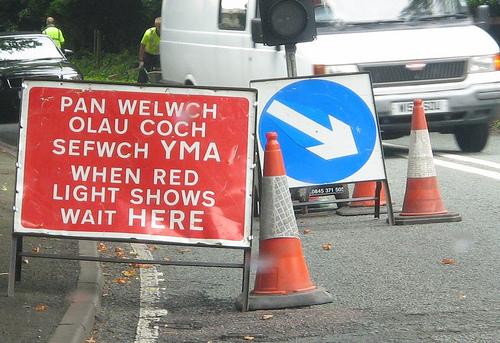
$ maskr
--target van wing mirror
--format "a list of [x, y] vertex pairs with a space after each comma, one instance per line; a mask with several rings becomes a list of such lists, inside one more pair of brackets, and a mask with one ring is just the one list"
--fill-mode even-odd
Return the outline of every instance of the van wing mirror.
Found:
[[261, 19], [259, 18], [253, 18], [251, 21], [251, 28], [252, 40], [256, 43], [262, 43], [264, 42], [263, 38], [262, 27]]

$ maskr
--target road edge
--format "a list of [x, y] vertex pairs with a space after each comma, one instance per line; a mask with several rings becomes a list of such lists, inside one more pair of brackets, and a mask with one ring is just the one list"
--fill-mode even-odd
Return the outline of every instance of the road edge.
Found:
[[[75, 292], [70, 296], [71, 302], [66, 312], [48, 343], [80, 343], [85, 341], [91, 334], [95, 321], [95, 317], [100, 308], [103, 282], [100, 263], [88, 261], [80, 261], [80, 274]], [[82, 256], [88, 256], [97, 257], [98, 255], [96, 243], [92, 241], [79, 241], [79, 254]]]
[[[95, 321], [95, 317], [100, 308], [103, 283], [101, 267], [99, 262], [80, 261], [80, 271], [76, 288], [74, 292], [68, 296], [71, 302], [62, 319], [49, 340], [49, 343], [82, 343], [89, 337], [93, 328]], [[79, 240], [79, 256], [85, 256], [98, 257], [97, 244], [93, 241], [87, 241]], [[0, 149], [17, 159], [18, 156], [16, 147], [0, 141]]]

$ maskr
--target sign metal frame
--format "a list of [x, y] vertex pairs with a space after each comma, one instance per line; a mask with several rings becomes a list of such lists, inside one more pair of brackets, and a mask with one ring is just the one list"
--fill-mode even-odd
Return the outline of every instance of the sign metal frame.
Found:
[[[168, 265], [177, 265], [203, 267], [238, 268], [243, 269], [242, 288], [243, 303], [242, 311], [248, 310], [248, 301], [253, 224], [253, 218], [252, 214], [257, 212], [255, 197], [253, 190], [256, 162], [254, 161], [256, 144], [255, 139], [256, 111], [257, 90], [245, 88], [181, 86], [145, 85], [135, 85], [115, 83], [41, 80], [25, 80], [21, 99], [20, 134], [16, 179], [16, 194], [12, 235], [11, 259], [9, 272], [8, 295], [14, 296], [15, 281], [21, 280], [22, 257], [32, 257], [124, 263], [138, 263]], [[244, 114], [242, 127], [246, 127], [246, 132], [237, 132], [241, 139], [246, 141], [246, 150], [239, 152], [241, 161], [236, 166], [244, 166], [245, 170], [239, 198], [243, 202], [238, 205], [244, 213], [237, 212], [243, 217], [241, 239], [234, 240], [193, 238], [182, 239], [166, 239], [152, 235], [139, 235], [125, 232], [117, 235], [103, 233], [98, 231], [84, 230], [69, 232], [65, 230], [52, 230], [48, 228], [35, 229], [24, 227], [21, 222], [21, 214], [24, 184], [24, 169], [26, 161], [26, 151], [30, 147], [26, 145], [29, 126], [29, 91], [37, 87], [51, 87], [55, 89], [64, 89], [69, 88], [75, 91], [88, 92], [96, 91], [105, 92], [120, 92], [124, 95], [130, 93], [143, 93], [161, 96], [165, 95], [194, 97], [200, 95], [218, 99], [222, 97], [230, 103], [234, 99], [247, 99], [247, 107], [240, 109]], [[23, 236], [69, 239], [137, 243], [147, 243], [163, 245], [184, 245], [207, 248], [230, 249], [243, 250], [243, 261], [239, 263], [215, 263], [204, 261], [178, 261], [119, 259], [88, 256], [70, 256], [59, 254], [41, 254], [23, 251]], [[42, 182], [45, 180], [35, 180], [35, 182]], [[242, 173], [241, 169], [235, 173]]]
[[[292, 192], [304, 191], [308, 192], [314, 186], [337, 186], [366, 181], [377, 181], [376, 192], [373, 197], [351, 198], [322, 201], [315, 201], [295, 202], [293, 206], [303, 214], [307, 214], [309, 209], [319, 205], [325, 205], [334, 203], [356, 201], [375, 200], [374, 216], [379, 219], [380, 211], [380, 194], [383, 183], [385, 188], [388, 201], [387, 205], [390, 225], [394, 223], [392, 205], [383, 153], [378, 117], [376, 113], [375, 102], [369, 73], [359, 72], [361, 73], [353, 73], [307, 76], [254, 80], [249, 83], [251, 87], [258, 89], [259, 93], [257, 117], [257, 136], [259, 152], [263, 149], [262, 135], [259, 130], [265, 107], [270, 108], [269, 103], [280, 92], [287, 88], [293, 89], [294, 84], [300, 81], [317, 80], [333, 81], [353, 92], [364, 102], [373, 117], [374, 124], [375, 144], [371, 155], [365, 165], [351, 174], [334, 182], [308, 182], [297, 180], [289, 176], [289, 184]], [[284, 113], [282, 117], [289, 120], [288, 125], [297, 130], [302, 129], [296, 124], [298, 120], [291, 119], [295, 113], [290, 108], [288, 113]], [[286, 164], [286, 151], [282, 148]], [[303, 99], [297, 96], [297, 104]], [[307, 123], [313, 123], [309, 119]], [[317, 93], [310, 96], [317, 96]]]

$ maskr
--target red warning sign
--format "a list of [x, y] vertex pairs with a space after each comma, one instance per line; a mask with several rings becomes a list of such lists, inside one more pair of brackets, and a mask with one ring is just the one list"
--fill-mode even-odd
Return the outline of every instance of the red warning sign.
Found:
[[255, 93], [250, 90], [217, 90], [186, 88], [139, 87], [97, 84], [64, 83], [44, 81], [28, 81], [23, 96], [15, 231], [24, 232], [87, 237], [125, 238], [192, 243], [200, 242], [234, 246], [249, 246], [253, 153], [254, 111]]

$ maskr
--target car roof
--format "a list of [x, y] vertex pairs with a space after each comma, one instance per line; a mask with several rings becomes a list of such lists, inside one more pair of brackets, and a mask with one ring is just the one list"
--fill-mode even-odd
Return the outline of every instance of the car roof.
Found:
[[34, 31], [17, 31], [15, 32], [0, 32], [0, 36], [39, 36], [43, 35], [42, 33]]

